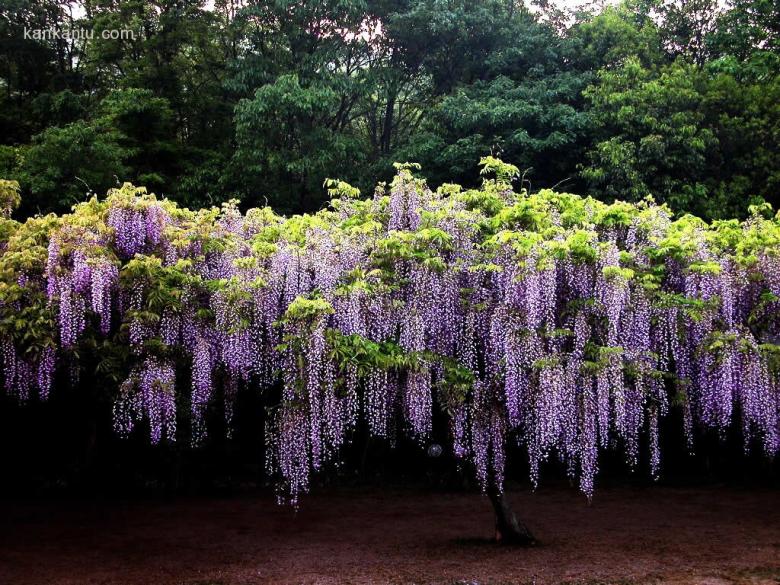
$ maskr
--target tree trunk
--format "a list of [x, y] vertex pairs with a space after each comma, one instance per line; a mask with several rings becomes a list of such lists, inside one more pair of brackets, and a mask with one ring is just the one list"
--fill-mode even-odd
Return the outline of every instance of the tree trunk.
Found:
[[508, 499], [503, 491], [495, 488], [492, 488], [487, 492], [494, 509], [496, 521], [495, 526], [495, 541], [500, 544], [523, 546], [536, 546], [538, 543], [528, 528], [518, 520], [509, 503]]

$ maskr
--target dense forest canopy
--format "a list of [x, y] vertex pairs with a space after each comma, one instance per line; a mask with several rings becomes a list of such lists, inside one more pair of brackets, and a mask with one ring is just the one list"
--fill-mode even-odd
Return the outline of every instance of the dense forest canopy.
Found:
[[[419, 161], [432, 186], [451, 180], [469, 186], [479, 185], [474, 162], [490, 154], [519, 166], [524, 184], [533, 190], [556, 185], [603, 199], [642, 200], [648, 193], [680, 212], [691, 211], [705, 218], [746, 217], [748, 204], [764, 199], [777, 205], [780, 162], [779, 8], [772, 0], [627, 0], [593, 9], [563, 10], [548, 2], [526, 3], [512, 0], [244, 0], [22, 0], [3, 0], [0, 15], [0, 178], [19, 181], [22, 191], [21, 216], [66, 209], [127, 180], [194, 208], [238, 198], [248, 207], [268, 203], [280, 212], [313, 211], [324, 205], [323, 180], [338, 176], [368, 193], [377, 180], [390, 180], [394, 161]], [[91, 31], [71, 38], [31, 38], [30, 30]], [[103, 38], [102, 31], [131, 31], [120, 38]]]

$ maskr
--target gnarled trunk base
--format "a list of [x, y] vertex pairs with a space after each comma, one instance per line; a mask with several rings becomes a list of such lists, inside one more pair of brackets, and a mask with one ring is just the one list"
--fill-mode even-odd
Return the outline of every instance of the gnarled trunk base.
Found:
[[519, 546], [536, 546], [538, 542], [527, 527], [518, 520], [510, 505], [506, 496], [502, 491], [493, 489], [487, 492], [495, 512], [496, 522], [496, 531], [495, 538], [497, 543], [501, 544]]

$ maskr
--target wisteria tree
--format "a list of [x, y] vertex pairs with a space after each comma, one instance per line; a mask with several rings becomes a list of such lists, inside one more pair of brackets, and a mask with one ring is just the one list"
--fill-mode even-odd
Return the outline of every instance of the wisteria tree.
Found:
[[659, 420], [673, 408], [680, 408], [690, 448], [700, 427], [724, 431], [739, 424], [746, 449], [761, 448], [770, 457], [780, 450], [780, 219], [769, 207], [753, 207], [748, 221], [705, 222], [689, 215], [675, 220], [668, 208], [651, 202], [609, 204], [551, 190], [530, 194], [511, 190], [517, 169], [491, 157], [482, 160], [485, 181], [477, 191], [446, 184], [434, 192], [413, 175], [414, 165], [399, 165], [396, 179], [366, 200], [350, 185], [330, 180], [331, 207], [312, 215], [280, 217], [267, 208], [240, 212], [236, 204], [191, 212], [129, 185], [77, 206], [69, 215], [36, 217], [21, 224], [5, 217], [0, 222], [0, 338], [3, 386], [21, 400], [48, 397], [54, 379], [75, 381], [88, 365], [81, 358], [85, 346], [97, 347], [103, 362], [120, 380], [113, 393], [115, 429], [120, 433], [147, 431], [152, 442], [190, 441], [196, 446], [208, 432], [206, 407], [220, 399], [229, 424], [237, 389], [248, 388], [264, 393], [273, 407], [267, 423], [266, 471], [275, 478], [280, 499], [295, 504], [316, 471], [337, 460], [361, 419], [375, 436], [390, 439], [402, 432], [424, 444], [434, 432], [434, 421], [446, 420], [451, 452], [469, 465], [496, 510], [498, 540], [532, 544], [532, 534], [516, 519], [503, 495], [505, 456], [510, 443], [525, 448], [534, 486], [539, 480], [540, 464], [552, 456], [562, 461], [587, 497], [593, 495], [601, 450], [621, 448], [629, 464], [637, 465], [641, 445], [647, 445], [652, 475], [660, 472]]

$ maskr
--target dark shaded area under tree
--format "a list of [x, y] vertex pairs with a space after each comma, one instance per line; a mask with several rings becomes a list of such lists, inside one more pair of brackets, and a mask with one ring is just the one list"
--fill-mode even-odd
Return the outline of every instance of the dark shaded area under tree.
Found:
[[590, 507], [571, 488], [543, 487], [537, 494], [510, 492], [508, 496], [546, 543], [543, 547], [524, 549], [489, 545], [489, 509], [472, 494], [433, 494], [408, 487], [397, 490], [340, 489], [321, 492], [307, 498], [299, 513], [275, 505], [271, 496], [184, 499], [173, 502], [80, 501], [36, 503], [0, 502], [0, 580], [18, 585], [79, 583], [183, 585], [296, 584], [355, 585], [373, 582], [397, 585], [418, 585], [478, 583], [487, 585], [585, 583], [768, 585], [780, 578], [780, 509], [777, 491], [709, 488], [620, 488], [600, 490]]

